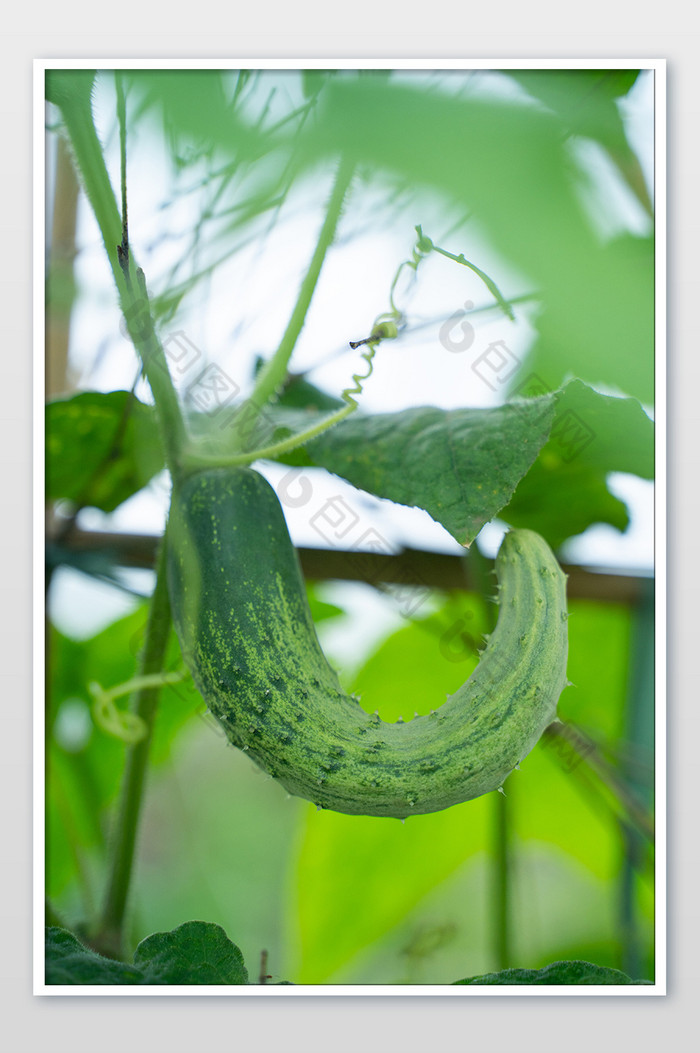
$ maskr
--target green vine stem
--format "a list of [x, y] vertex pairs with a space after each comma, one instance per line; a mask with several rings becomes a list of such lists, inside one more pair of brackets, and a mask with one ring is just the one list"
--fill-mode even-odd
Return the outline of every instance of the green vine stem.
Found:
[[265, 364], [259, 372], [250, 400], [252, 412], [248, 419], [243, 437], [244, 446], [259, 413], [275, 394], [285, 378], [288, 364], [304, 324], [327, 252], [334, 240], [344, 201], [351, 182], [355, 163], [341, 158], [320, 234], [306, 274], [303, 280], [294, 309], [276, 352]]
[[510, 799], [502, 793], [494, 794], [494, 845], [495, 857], [494, 862], [493, 913], [494, 927], [493, 936], [497, 970], [503, 970], [512, 967], [511, 913], [510, 904], [512, 857], [510, 839]]
[[117, 289], [128, 331], [140, 359], [156, 405], [167, 464], [174, 473], [178, 471], [186, 438], [186, 431], [177, 394], [172, 383], [165, 356], [154, 329], [143, 271], [138, 266], [131, 250], [123, 267], [124, 254], [118, 254], [117, 248], [122, 246], [124, 232], [120, 212], [110, 180], [92, 115], [91, 95], [94, 72], [87, 70], [71, 71], [57, 70], [47, 73], [47, 98], [60, 109], [78, 173], [98, 224]]
[[[98, 929], [91, 941], [92, 945], [102, 953], [115, 957], [123, 955], [124, 923], [132, 872], [148, 760], [159, 695], [162, 685], [159, 676], [154, 687], [154, 680], [144, 679], [144, 684], [134, 697], [132, 712], [142, 722], [145, 732], [142, 738], [128, 748], [120, 801], [112, 843], [107, 891]], [[151, 601], [140, 667], [140, 676], [147, 679], [162, 672], [171, 623], [170, 607], [165, 573], [165, 544], [162, 544], [158, 558], [156, 582]]]
[[346, 405], [329, 415], [324, 416], [310, 427], [266, 447], [261, 447], [245, 453], [235, 453], [218, 455], [214, 453], [198, 454], [190, 448], [183, 459], [183, 468], [185, 472], [192, 471], [205, 467], [224, 467], [246, 465], [260, 459], [274, 459], [303, 445], [331, 427], [339, 423], [359, 407], [355, 396], [362, 393], [364, 381], [368, 380], [373, 372], [373, 361], [377, 346], [384, 337], [384, 328], [380, 326], [373, 331], [379, 335], [360, 342], [367, 345], [367, 350], [361, 355], [369, 367], [364, 375], [352, 374], [353, 385], [340, 394]]

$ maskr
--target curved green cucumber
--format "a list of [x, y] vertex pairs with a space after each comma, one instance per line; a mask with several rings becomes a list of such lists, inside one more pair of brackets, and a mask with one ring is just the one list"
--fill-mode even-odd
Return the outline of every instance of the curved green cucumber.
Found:
[[393, 724], [367, 714], [354, 698], [344, 693], [319, 644], [308, 605], [302, 575], [277, 496], [263, 476], [248, 468], [206, 469], [175, 485], [167, 531], [169, 586], [174, 623], [185, 659], [201, 694], [231, 741], [294, 794], [341, 813], [399, 817], [437, 811], [497, 789], [556, 717], [557, 701], [566, 684], [567, 639], [565, 577], [546, 542], [533, 531], [518, 529], [505, 536], [496, 561], [500, 601], [499, 619], [475, 671], [461, 688], [432, 714]]

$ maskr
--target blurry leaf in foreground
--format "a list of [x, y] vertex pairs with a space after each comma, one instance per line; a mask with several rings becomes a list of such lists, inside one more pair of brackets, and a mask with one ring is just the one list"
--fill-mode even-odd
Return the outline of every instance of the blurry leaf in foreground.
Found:
[[420, 186], [433, 188], [470, 213], [495, 249], [515, 264], [540, 295], [543, 309], [538, 326], [542, 345], [535, 354], [536, 370], [547, 377], [553, 391], [569, 372], [593, 383], [606, 383], [650, 403], [653, 397], [653, 291], [654, 265], [653, 238], [625, 235], [605, 244], [580, 198], [578, 185], [587, 175], [572, 157], [567, 141], [572, 126], [565, 99], [585, 90], [587, 71], [571, 70], [561, 79], [562, 105], [547, 110], [523, 99], [515, 102], [481, 96], [454, 97], [421, 90], [420, 80], [408, 85], [338, 76], [324, 91], [313, 125], [297, 139], [299, 164], [309, 168], [321, 157], [344, 155]]
[[651, 213], [652, 207], [641, 164], [628, 140], [623, 117], [616, 103], [618, 99], [628, 94], [636, 83], [641, 71], [633, 69], [609, 70], [602, 69], [580, 70], [531, 69], [507, 71], [507, 75], [518, 82], [531, 96], [538, 99], [559, 115], [572, 134], [592, 139], [600, 144], [607, 151], [623, 178], [646, 210]]
[[584, 70], [529, 69], [506, 71], [506, 75], [516, 81], [532, 96], [538, 99], [559, 115], [573, 133], [593, 138], [605, 146], [620, 150], [628, 146], [625, 134], [623, 120], [615, 101], [630, 91], [639, 76], [640, 70], [614, 70], [596, 69]]
[[561, 296], [549, 300], [536, 324], [540, 337], [525, 362], [524, 373], [534, 372], [547, 380], [552, 387], [558, 387], [567, 375], [574, 375], [586, 382], [610, 386], [651, 405], [654, 399], [654, 238], [623, 235], [591, 252], [589, 276], [579, 278], [587, 287], [587, 300], [561, 290]]
[[235, 77], [234, 70], [205, 70], [201, 69], [157, 70], [140, 69], [124, 71], [123, 75], [137, 102], [136, 116], [145, 110], [152, 109], [159, 113], [165, 130], [175, 151], [181, 151], [186, 144], [198, 144], [206, 151], [219, 149], [245, 157], [255, 158], [265, 152], [264, 136], [241, 120], [234, 101], [229, 102], [227, 96]]

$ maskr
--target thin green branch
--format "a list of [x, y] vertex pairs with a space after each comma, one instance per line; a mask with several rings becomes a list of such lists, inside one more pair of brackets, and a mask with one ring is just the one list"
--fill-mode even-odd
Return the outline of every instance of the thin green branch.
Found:
[[497, 970], [503, 970], [512, 967], [512, 958], [510, 914], [510, 882], [511, 864], [509, 811], [510, 803], [506, 794], [496, 793], [494, 804], [494, 848], [495, 852], [493, 892], [493, 936]]
[[325, 217], [309, 267], [300, 289], [296, 304], [280, 343], [274, 355], [260, 370], [250, 400], [253, 409], [244, 439], [244, 443], [249, 436], [257, 416], [276, 392], [285, 379], [288, 364], [304, 324], [327, 252], [334, 240], [344, 201], [354, 170], [354, 163], [341, 159]]
[[[149, 678], [134, 697], [132, 712], [145, 726], [145, 735], [128, 749], [119, 808], [112, 842], [108, 886], [98, 931], [90, 942], [103, 953], [117, 957], [123, 953], [124, 924], [143, 797], [146, 772], [161, 683], [159, 676], [155, 687]], [[159, 554], [155, 588], [151, 602], [140, 669], [140, 677], [151, 678], [153, 674], [161, 674], [171, 625], [171, 619], [165, 569], [165, 542]]]

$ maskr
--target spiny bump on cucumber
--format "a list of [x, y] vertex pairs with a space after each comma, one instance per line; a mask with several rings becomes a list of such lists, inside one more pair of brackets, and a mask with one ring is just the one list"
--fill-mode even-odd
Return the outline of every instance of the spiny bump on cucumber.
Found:
[[505, 536], [496, 561], [500, 598], [499, 619], [471, 677], [441, 706], [427, 715], [391, 724], [363, 711], [356, 697], [344, 693], [320, 646], [312, 620], [299, 563], [275, 491], [260, 474], [248, 468], [206, 469], [175, 483], [167, 532], [169, 589], [174, 622], [183, 654], [199, 690], [230, 740], [289, 791], [324, 808], [346, 813], [400, 818], [437, 811], [498, 789], [555, 718], [558, 699], [566, 685], [567, 640], [565, 578], [546, 542], [533, 531], [516, 529]]

